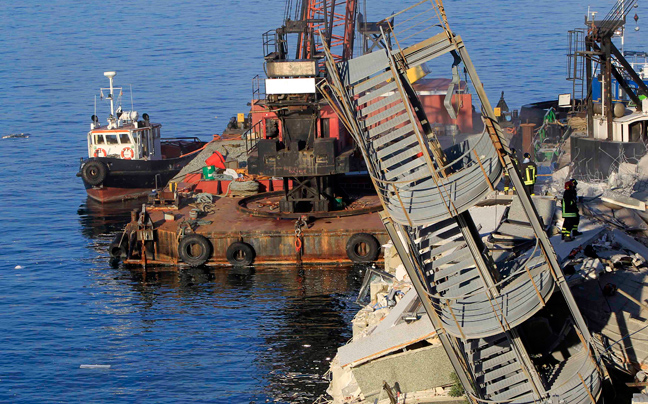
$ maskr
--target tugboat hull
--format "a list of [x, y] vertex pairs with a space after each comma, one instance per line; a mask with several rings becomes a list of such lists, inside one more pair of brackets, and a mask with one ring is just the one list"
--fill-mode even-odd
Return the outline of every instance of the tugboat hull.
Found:
[[82, 161], [78, 176], [82, 178], [89, 197], [103, 203], [121, 201], [127, 199], [134, 199], [146, 196], [154, 189], [164, 186], [187, 164], [198, 154], [197, 150], [189, 154], [176, 158], [160, 160], [126, 160], [117, 158], [101, 157], [89, 158]]

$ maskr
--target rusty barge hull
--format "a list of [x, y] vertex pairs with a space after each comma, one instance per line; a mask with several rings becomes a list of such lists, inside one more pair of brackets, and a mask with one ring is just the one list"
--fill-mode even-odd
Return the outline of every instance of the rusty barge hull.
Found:
[[[211, 245], [212, 253], [205, 266], [232, 266], [227, 256], [227, 249], [235, 243], [245, 243], [252, 247], [254, 254], [253, 265], [293, 265], [303, 263], [322, 265], [337, 265], [354, 263], [347, 254], [347, 244], [352, 236], [359, 233], [371, 234], [381, 246], [388, 241], [388, 235], [377, 212], [344, 217], [333, 217], [314, 219], [302, 231], [300, 255], [296, 247], [295, 220], [287, 220], [265, 217], [258, 217], [238, 210], [238, 203], [242, 198], [216, 198], [213, 209], [210, 213], [195, 220], [191, 232], [205, 237]], [[131, 233], [128, 258], [124, 260], [124, 264], [143, 266], [155, 265], [172, 266], [186, 266], [179, 254], [181, 227], [187, 228], [187, 223], [191, 223], [190, 212], [194, 207], [186, 206], [174, 211], [166, 208], [148, 208], [148, 214], [152, 223], [152, 239], [143, 243], [135, 237], [138, 224], [134, 221], [127, 225], [123, 237], [126, 241]]]

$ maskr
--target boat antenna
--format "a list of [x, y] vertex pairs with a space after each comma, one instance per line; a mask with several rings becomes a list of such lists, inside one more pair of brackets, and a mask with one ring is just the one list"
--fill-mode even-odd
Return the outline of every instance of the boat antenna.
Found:
[[132, 84], [129, 84], [130, 90], [131, 106], [131, 111], [134, 111], [133, 97], [132, 90]]
[[97, 114], [97, 109], [96, 94], [94, 96], [94, 115], [96, 118]]
[[110, 83], [110, 92], [109, 96], [111, 108], [111, 117], [114, 117], [114, 106], [113, 81], [114, 77], [117, 73], [113, 71], [108, 71], [110, 72], [104, 72], [104, 76], [108, 78]]

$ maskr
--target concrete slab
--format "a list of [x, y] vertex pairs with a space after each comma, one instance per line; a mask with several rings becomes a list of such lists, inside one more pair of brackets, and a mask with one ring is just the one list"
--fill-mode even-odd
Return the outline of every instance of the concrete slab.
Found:
[[633, 238], [627, 234], [619, 230], [612, 230], [612, 235], [616, 241], [624, 247], [640, 255], [645, 259], [648, 259], [648, 247]]
[[393, 308], [390, 312], [376, 327], [373, 332], [378, 333], [385, 331], [401, 322], [402, 313], [414, 311], [418, 306], [420, 301], [415, 290], [413, 288], [408, 290], [405, 295]]
[[621, 207], [643, 211], [647, 210], [646, 209], [646, 204], [644, 201], [628, 196], [617, 194], [608, 193], [600, 198], [604, 202]]
[[[648, 299], [648, 269], [644, 268], [637, 269], [629, 266], [624, 269], [617, 269], [609, 273], [600, 273], [597, 280], [589, 280], [571, 287], [574, 296], [584, 316], [587, 320], [590, 331], [602, 341], [608, 360], [616, 364], [620, 369], [628, 371], [640, 367], [644, 369], [648, 368], [648, 311], [618, 292], [610, 296], [603, 294], [602, 289], [609, 284], [614, 285], [634, 299], [645, 304]], [[631, 238], [618, 237], [616, 241], [626, 248], [625, 242], [634, 244]]]
[[417, 321], [410, 323], [403, 322], [391, 327], [386, 327], [380, 332], [373, 331], [371, 334], [357, 341], [352, 342], [339, 348], [338, 351], [338, 358], [341, 366], [355, 366], [373, 360], [402, 349], [417, 342], [434, 337], [436, 333], [432, 325], [428, 316], [423, 316]]
[[[469, 211], [477, 227], [479, 228], [480, 236], [484, 237], [494, 231], [500, 223], [502, 215], [507, 210], [507, 205], [497, 204], [485, 206], [476, 206], [469, 209]], [[510, 203], [510, 199], [506, 203]]]
[[454, 370], [443, 348], [440, 344], [435, 346], [431, 346], [393, 355], [364, 364], [353, 369], [354, 376], [366, 400], [372, 402], [381, 395], [383, 380], [392, 386], [397, 382], [402, 392], [408, 393], [432, 389], [436, 387], [451, 384], [453, 381], [450, 375]]
[[614, 211], [614, 216], [623, 226], [626, 231], [644, 231], [648, 230], [648, 225], [640, 216], [637, 210], [625, 208]]
[[581, 222], [579, 229], [583, 234], [577, 237], [572, 241], [566, 241], [562, 240], [560, 235], [557, 235], [550, 238], [551, 242], [560, 262], [564, 261], [569, 255], [573, 249], [580, 247], [584, 247], [597, 239], [606, 229], [600, 224], [590, 219], [585, 218], [581, 218]]
[[600, 273], [605, 272], [605, 266], [601, 262], [599, 258], [586, 258], [580, 266], [576, 268], [576, 273], [572, 275], [565, 277], [570, 287], [575, 285], [589, 280], [593, 280], [597, 279]]
[[[556, 201], [554, 198], [544, 197], [532, 197], [532, 200], [540, 217], [546, 227], [552, 223], [556, 206]], [[512, 202], [509, 211], [508, 216], [508, 220], [528, 223], [529, 221], [518, 197], [515, 197]]]

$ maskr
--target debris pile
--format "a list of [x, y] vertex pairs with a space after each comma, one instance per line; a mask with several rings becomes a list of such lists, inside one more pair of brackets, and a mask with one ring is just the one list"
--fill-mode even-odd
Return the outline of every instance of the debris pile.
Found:
[[603, 229], [595, 239], [585, 241], [573, 249], [563, 263], [568, 282], [583, 314], [588, 321], [590, 330], [595, 337], [603, 358], [607, 364], [632, 375], [641, 370], [648, 370], [648, 306], [646, 302], [648, 291], [645, 287], [648, 283], [648, 268], [645, 261], [648, 256], [648, 248], [627, 234], [617, 229]]
[[[639, 378], [648, 368], [648, 315], [648, 248], [632, 236], [644, 237], [645, 228], [637, 225], [635, 216], [623, 217], [627, 211], [638, 212], [636, 208], [622, 206], [610, 207], [603, 197], [589, 197], [582, 205], [581, 235], [568, 242], [562, 240], [557, 230], [561, 225], [561, 209], [555, 197], [534, 197], [534, 204], [548, 231], [570, 288], [587, 322], [601, 356], [607, 365]], [[353, 339], [339, 350], [331, 365], [331, 383], [327, 392], [336, 403], [388, 402], [388, 389], [395, 389], [396, 394], [407, 400], [443, 399], [451, 403], [459, 385], [453, 378], [452, 367], [429, 320], [424, 311], [395, 249], [391, 243], [385, 245], [385, 270], [374, 267], [368, 269], [358, 300], [362, 307], [353, 320]], [[495, 205], [471, 208], [484, 241], [496, 251], [494, 259], [503, 260], [529, 250], [529, 244], [536, 242], [525, 231], [528, 224], [518, 199], [514, 197], [509, 206]], [[617, 197], [616, 203], [630, 204]]]
[[[385, 246], [385, 271], [373, 267], [368, 269], [357, 302], [363, 306], [353, 320], [353, 339], [340, 349], [331, 364], [331, 383], [327, 392], [335, 403], [351, 403], [388, 400], [388, 392], [409, 400], [446, 396], [452, 403], [454, 399], [449, 394], [456, 383], [452, 377], [452, 367], [438, 339], [431, 323], [424, 311], [394, 247], [391, 242]], [[456, 399], [458, 403], [463, 401], [461, 397]]]

